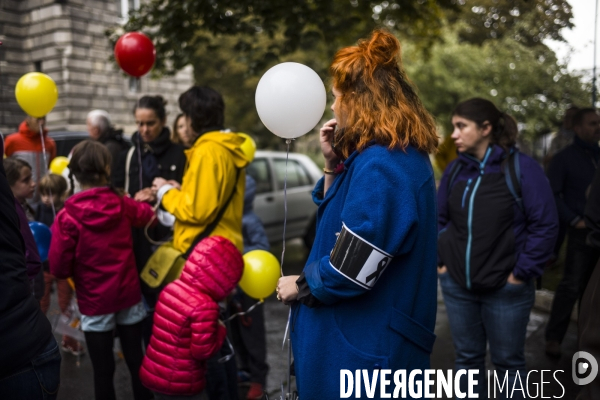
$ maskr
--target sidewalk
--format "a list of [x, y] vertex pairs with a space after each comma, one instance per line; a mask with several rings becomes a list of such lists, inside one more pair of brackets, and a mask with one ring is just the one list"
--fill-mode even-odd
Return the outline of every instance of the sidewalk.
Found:
[[[579, 389], [571, 380], [571, 357], [576, 352], [577, 340], [577, 325], [572, 321], [563, 343], [563, 357], [557, 360], [553, 360], [545, 355], [544, 331], [548, 317], [547, 309], [552, 300], [547, 293], [538, 291], [536, 298], [536, 305], [531, 314], [525, 349], [528, 370], [565, 370], [557, 375], [565, 390], [564, 400], [574, 400]], [[267, 334], [268, 361], [270, 370], [267, 382], [267, 391], [271, 400], [278, 399], [281, 392], [281, 383], [286, 388], [288, 356], [287, 348], [281, 349], [289, 310], [272, 296], [264, 303]], [[64, 354], [61, 373], [61, 387], [58, 400], [85, 400], [93, 398], [93, 374], [89, 356], [83, 356], [78, 367], [75, 356]], [[435, 331], [437, 337], [431, 359], [432, 368], [445, 370], [452, 369], [455, 356], [445, 307], [441, 295], [438, 291], [438, 307]], [[285, 274], [295, 274], [302, 270], [306, 253], [300, 242], [293, 241], [287, 243], [286, 259], [284, 270]], [[123, 359], [118, 359], [116, 364], [115, 385], [118, 399], [132, 399], [129, 373]], [[561, 396], [562, 390], [549, 373], [544, 380], [550, 382], [544, 386], [544, 397]], [[54, 294], [50, 313], [57, 312], [57, 302]], [[278, 256], [281, 249], [274, 248], [272, 252]], [[530, 387], [532, 397], [535, 393], [535, 387]], [[488, 368], [493, 368], [488, 359]], [[56, 335], [59, 341], [60, 336]]]

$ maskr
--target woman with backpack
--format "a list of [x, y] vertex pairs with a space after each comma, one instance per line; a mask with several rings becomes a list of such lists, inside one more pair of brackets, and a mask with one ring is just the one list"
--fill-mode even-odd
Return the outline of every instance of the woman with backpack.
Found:
[[[446, 168], [438, 190], [438, 271], [456, 353], [455, 369], [478, 369], [476, 392], [483, 397], [487, 394], [485, 367], [486, 347], [488, 342], [492, 361], [501, 380], [508, 373], [507, 390], [511, 391], [514, 384], [518, 389], [526, 376], [524, 348], [527, 323], [535, 297], [535, 280], [542, 275], [546, 262], [551, 256], [558, 232], [558, 216], [551, 189], [542, 169], [532, 158], [518, 151], [515, 145], [518, 132], [516, 121], [509, 115], [498, 110], [492, 102], [479, 98], [473, 98], [459, 104], [453, 112], [452, 122], [454, 129], [452, 136], [460, 156]], [[468, 379], [461, 379], [461, 390], [466, 389]], [[514, 394], [525, 393], [517, 390]]]

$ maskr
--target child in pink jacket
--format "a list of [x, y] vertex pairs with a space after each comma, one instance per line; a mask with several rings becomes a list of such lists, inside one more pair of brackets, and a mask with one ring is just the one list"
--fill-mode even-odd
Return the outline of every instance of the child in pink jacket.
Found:
[[168, 399], [172, 396], [190, 396], [189, 399], [200, 399], [200, 394], [205, 386], [206, 361], [220, 349], [226, 336], [226, 328], [219, 319], [219, 302], [232, 292], [240, 279], [243, 271], [243, 260], [240, 253], [232, 242], [222, 237], [214, 236], [202, 240], [192, 252], [184, 267], [181, 277], [168, 285], [161, 293], [155, 309], [153, 333], [140, 372], [140, 377], [144, 385], [155, 392], [155, 399]]
[[138, 372], [143, 358], [142, 345], [142, 321], [147, 313], [142, 302], [140, 285], [133, 253], [131, 227], [142, 227], [151, 221], [154, 213], [150, 206], [122, 196], [109, 186], [111, 157], [107, 148], [100, 143], [87, 140], [74, 147], [69, 166], [71, 173], [81, 185], [82, 191], [72, 196], [65, 202], [64, 207], [57, 215], [52, 228], [52, 238], [49, 256], [50, 273], [60, 280], [73, 277], [79, 309], [82, 315], [81, 322], [94, 372], [95, 399], [115, 399], [113, 379], [115, 367], [113, 351], [113, 330], [117, 328], [124, 356], [131, 373], [133, 390], [135, 400], [151, 399], [153, 394], [140, 383]]

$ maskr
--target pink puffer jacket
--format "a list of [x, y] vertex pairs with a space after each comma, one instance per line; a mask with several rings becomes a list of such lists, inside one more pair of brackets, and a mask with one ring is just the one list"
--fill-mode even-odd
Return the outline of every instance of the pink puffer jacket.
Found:
[[153, 333], [140, 370], [141, 381], [149, 389], [166, 395], [193, 395], [202, 391], [205, 386], [206, 361], [220, 349], [226, 335], [226, 327], [219, 322], [219, 307], [217, 302], [223, 299], [233, 290], [240, 279], [243, 271], [243, 258], [233, 243], [222, 237], [214, 236], [205, 239], [198, 244], [186, 262], [181, 277], [168, 285], [161, 293], [155, 309]]

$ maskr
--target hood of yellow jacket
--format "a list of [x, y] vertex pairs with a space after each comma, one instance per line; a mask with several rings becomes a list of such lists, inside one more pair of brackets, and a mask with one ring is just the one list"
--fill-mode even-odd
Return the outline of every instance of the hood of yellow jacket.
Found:
[[192, 151], [196, 148], [207, 142], [215, 142], [229, 150], [232, 155], [237, 168], [243, 168], [247, 166], [250, 161], [244, 153], [241, 148], [242, 143], [247, 139], [233, 132], [225, 131], [211, 131], [213, 132], [208, 132], [199, 137], [194, 144], [188, 151]]

